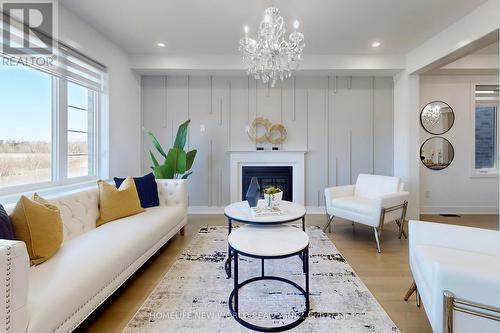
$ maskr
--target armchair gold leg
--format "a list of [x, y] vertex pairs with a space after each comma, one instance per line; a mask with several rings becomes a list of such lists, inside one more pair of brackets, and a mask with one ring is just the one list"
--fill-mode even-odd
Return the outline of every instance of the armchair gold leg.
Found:
[[185, 227], [182, 227], [180, 230], [180, 235], [183, 236], [184, 236], [185, 232]]
[[408, 300], [411, 296], [417, 289], [417, 287], [415, 281], [413, 281], [410, 287], [406, 293], [404, 297], [404, 301], [408, 301]]
[[379, 232], [379, 228], [374, 228], [374, 232], [377, 248], [378, 253], [381, 253], [380, 241], [379, 236], [380, 238]]
[[328, 229], [328, 230], [331, 234], [331, 225], [333, 221], [334, 217], [335, 216], [329, 216], [327, 213], [326, 218], [327, 218], [327, 222], [323, 229], [323, 233], [324, 232]]
[[420, 295], [418, 289], [416, 291], [416, 304], [419, 309], [421, 306], [421, 300]]
[[400, 221], [401, 220], [396, 220], [396, 224], [398, 225], [399, 229], [399, 233], [398, 238], [400, 239], [404, 236], [405, 240], [406, 239], [408, 238], [406, 233], [404, 229], [404, 220]]

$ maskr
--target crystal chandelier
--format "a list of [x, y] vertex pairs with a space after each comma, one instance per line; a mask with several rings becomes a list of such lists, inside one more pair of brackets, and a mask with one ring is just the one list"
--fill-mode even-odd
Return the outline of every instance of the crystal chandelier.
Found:
[[273, 88], [278, 78], [282, 80], [291, 76], [293, 70], [298, 70], [298, 62], [301, 58], [301, 54], [305, 46], [304, 35], [298, 31], [299, 23], [296, 19], [294, 23], [294, 30], [289, 36], [287, 41], [285, 37], [286, 30], [284, 26], [284, 20], [277, 7], [272, 6], [266, 9], [264, 19], [259, 26], [257, 39], [248, 38], [248, 26], [244, 26], [245, 35], [240, 41], [240, 45], [239, 49], [243, 55], [243, 61], [248, 68], [248, 75], [253, 74], [256, 80], [260, 79], [265, 83], [270, 81]]

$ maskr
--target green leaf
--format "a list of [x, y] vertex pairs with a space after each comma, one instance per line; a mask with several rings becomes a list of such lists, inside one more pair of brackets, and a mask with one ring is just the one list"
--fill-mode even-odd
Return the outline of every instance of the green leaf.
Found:
[[183, 150], [178, 150], [177, 164], [176, 167], [176, 174], [183, 174], [186, 172], [187, 158], [186, 152]]
[[176, 148], [182, 150], [184, 149], [186, 142], [188, 127], [190, 120], [187, 120], [179, 126], [176, 136], [174, 144], [174, 148]]
[[159, 164], [153, 153], [152, 154], [151, 150], [149, 150], [150, 156], [153, 163], [153, 167], [158, 167], [159, 165]]
[[193, 164], [195, 157], [197, 153], [197, 150], [192, 150], [188, 152], [187, 151], [186, 158], [187, 159], [186, 166], [186, 171], [190, 170]]
[[167, 157], [165, 161], [165, 172], [167, 177], [165, 178], [170, 179], [171, 179], [175, 176], [177, 168], [177, 157], [179, 150], [174, 148], [173, 148], [168, 151]]
[[161, 145], [155, 136], [152, 132], [147, 131], [147, 133], [150, 137], [153, 144], [159, 153], [165, 158], [167, 157], [167, 156]]
[[154, 174], [156, 179], [165, 179], [164, 175], [163, 174], [162, 170], [160, 166], [156, 166], [158, 167], [152, 167], [153, 171]]
[[181, 179], [187, 179], [189, 175], [190, 175], [194, 172], [191, 171], [189, 172], [188, 172], [183, 175]]

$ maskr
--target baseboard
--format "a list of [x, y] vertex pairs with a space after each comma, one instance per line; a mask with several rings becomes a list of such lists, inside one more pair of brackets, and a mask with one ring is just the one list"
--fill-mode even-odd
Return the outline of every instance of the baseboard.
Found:
[[420, 210], [420, 214], [444, 214], [473, 215], [482, 215], [499, 214], [498, 206], [423, 206]]
[[[202, 215], [211, 214], [223, 214], [224, 212], [224, 207], [214, 206], [189, 206], [188, 209], [188, 214], [194, 214], [192, 215], [198, 214]], [[323, 206], [306, 206], [307, 214], [324, 214], [325, 212], [325, 207]]]
[[188, 214], [200, 214], [204, 215], [207, 214], [223, 214], [224, 212], [224, 207], [214, 206], [189, 206], [188, 209]]

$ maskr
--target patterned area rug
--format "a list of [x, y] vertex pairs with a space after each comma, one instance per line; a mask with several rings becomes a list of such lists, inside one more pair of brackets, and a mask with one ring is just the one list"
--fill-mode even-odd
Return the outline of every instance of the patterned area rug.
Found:
[[[227, 253], [227, 227], [209, 227], [201, 229], [197, 235], [125, 328], [123, 333], [250, 332], [234, 320], [228, 310], [228, 298], [233, 286], [233, 280], [225, 277], [224, 263]], [[309, 318], [289, 332], [335, 332], [339, 333], [374, 332], [399, 332], [399, 330], [325, 234], [317, 227], [308, 227], [307, 232], [310, 238], [310, 309]], [[294, 321], [304, 310], [304, 299], [299, 292], [289, 285], [276, 281], [261, 281], [247, 285], [240, 290], [240, 316], [251, 323], [262, 326], [280, 326]], [[304, 286], [304, 275], [301, 270], [301, 259], [297, 256], [284, 259], [265, 261], [266, 275], [282, 276]], [[260, 260], [251, 258], [240, 257], [239, 265], [240, 281], [260, 275]]]

